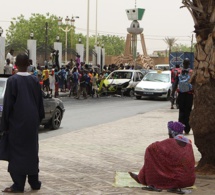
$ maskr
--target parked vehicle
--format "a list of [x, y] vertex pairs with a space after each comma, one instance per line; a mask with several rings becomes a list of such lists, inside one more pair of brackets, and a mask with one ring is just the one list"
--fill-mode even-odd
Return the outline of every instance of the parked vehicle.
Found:
[[142, 96], [146, 96], [154, 98], [158, 97], [163, 98], [164, 98], [167, 100], [169, 100], [172, 89], [171, 78], [171, 71], [164, 71], [158, 70], [156, 71], [152, 71], [148, 72], [140, 82], [136, 85], [135, 89], [135, 93], [136, 99], [141, 99]]
[[134, 89], [137, 84], [141, 81], [144, 75], [143, 74], [140, 70], [115, 70], [108, 75], [106, 79], [109, 87], [115, 87], [116, 91], [116, 93], [122, 93], [126, 95], [133, 96], [134, 94]]
[[[60, 127], [64, 112], [65, 112], [65, 109], [63, 103], [60, 99], [56, 98], [54, 98], [51, 96], [42, 91], [43, 96], [43, 100], [45, 113], [45, 118], [41, 121], [41, 125], [44, 125], [45, 128], [48, 128], [54, 130], [59, 128]], [[0, 77], [0, 120], [1, 122], [2, 113], [4, 105], [3, 106], [3, 101], [6, 88], [7, 78], [8, 77]]]
[[155, 64], [155, 69], [158, 70], [170, 70], [170, 68], [169, 64], [157, 64], [156, 66]]

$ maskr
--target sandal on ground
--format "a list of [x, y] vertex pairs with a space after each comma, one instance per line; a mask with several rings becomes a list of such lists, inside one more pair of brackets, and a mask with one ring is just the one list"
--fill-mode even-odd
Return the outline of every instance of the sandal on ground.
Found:
[[9, 193], [23, 193], [23, 191], [15, 190], [11, 187], [9, 187], [5, 188], [2, 192]]
[[179, 188], [171, 188], [173, 189], [168, 189], [167, 192], [179, 194], [185, 194], [185, 192]]
[[162, 190], [163, 189], [159, 189], [153, 186], [145, 186], [147, 187], [142, 187], [142, 190], [152, 191], [161, 192]]

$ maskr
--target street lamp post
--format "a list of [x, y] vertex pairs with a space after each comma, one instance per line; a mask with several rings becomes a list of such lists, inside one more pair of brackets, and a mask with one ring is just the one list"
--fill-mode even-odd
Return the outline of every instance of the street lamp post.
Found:
[[90, 5], [90, 0], [88, 0], [87, 3], [87, 29], [86, 44], [86, 64], [89, 64], [89, 19]]
[[[58, 28], [61, 29], [64, 33], [65, 31], [66, 36], [65, 37], [65, 63], [67, 63], [67, 46], [68, 48], [67, 42], [68, 32], [72, 29], [74, 28], [75, 19], [73, 18], [80, 18], [77, 16], [72, 16], [71, 20], [68, 16], [65, 18], [65, 23], [66, 27], [65, 29], [61, 27]], [[62, 21], [63, 18], [59, 17], [58, 21], [58, 25], [61, 26], [63, 24]], [[69, 26], [69, 22], [71, 26], [70, 28]]]
[[3, 33], [3, 30], [1, 26], [0, 29], [0, 37]]

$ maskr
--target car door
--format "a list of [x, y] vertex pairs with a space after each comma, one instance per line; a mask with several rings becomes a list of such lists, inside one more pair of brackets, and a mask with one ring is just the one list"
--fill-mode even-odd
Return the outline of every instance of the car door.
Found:
[[134, 74], [132, 86], [133, 88], [142, 80], [143, 76], [144, 75], [140, 72], [134, 72]]
[[52, 97], [48, 97], [43, 91], [43, 100], [45, 115], [45, 119], [44, 117], [43, 121], [47, 121], [51, 119], [52, 117], [52, 115], [55, 109], [55, 102]]

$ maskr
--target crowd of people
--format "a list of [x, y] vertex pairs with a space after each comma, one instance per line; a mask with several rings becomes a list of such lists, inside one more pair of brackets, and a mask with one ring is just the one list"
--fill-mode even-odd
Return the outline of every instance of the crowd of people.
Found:
[[58, 98], [59, 92], [69, 92], [69, 96], [73, 96], [77, 99], [79, 99], [83, 96], [85, 99], [90, 96], [98, 98], [105, 90], [105, 85], [103, 82], [108, 75], [113, 71], [119, 69], [131, 69], [135, 68], [131, 66], [124, 67], [123, 65], [117, 66], [114, 64], [108, 65], [110, 66], [105, 65], [102, 70], [97, 67], [93, 68], [83, 62], [76, 62], [75, 64], [72, 59], [66, 66], [64, 65], [59, 68], [53, 64], [50, 69], [47, 64], [43, 70], [38, 66], [34, 71], [30, 72], [38, 77], [41, 82], [44, 91], [48, 94], [55, 95], [53, 96]]

